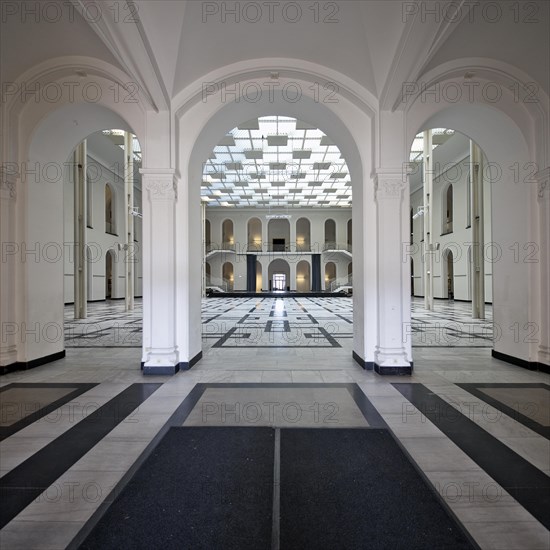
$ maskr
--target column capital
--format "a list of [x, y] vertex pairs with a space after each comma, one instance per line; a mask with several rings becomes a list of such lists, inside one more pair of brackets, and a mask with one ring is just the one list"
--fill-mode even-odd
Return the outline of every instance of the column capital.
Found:
[[177, 191], [175, 175], [175, 171], [172, 169], [140, 169], [140, 173], [142, 174], [142, 181], [144, 189], [146, 190], [151, 201], [165, 201], [163, 200], [173, 201], [177, 200]]
[[0, 165], [0, 195], [2, 199], [12, 200], [16, 198], [16, 184], [19, 173], [7, 165]]
[[378, 169], [374, 175], [375, 189], [375, 196], [377, 201], [383, 199], [401, 199], [404, 191], [406, 189], [408, 180], [408, 175], [406, 170], [398, 169]]
[[547, 167], [546, 169], [538, 171], [534, 176], [537, 182], [537, 195], [540, 202], [544, 201], [548, 201], [550, 197], [550, 167]]

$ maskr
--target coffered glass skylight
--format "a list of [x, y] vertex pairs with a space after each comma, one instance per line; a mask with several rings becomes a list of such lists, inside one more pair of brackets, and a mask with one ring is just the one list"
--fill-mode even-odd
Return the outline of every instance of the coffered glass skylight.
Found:
[[294, 118], [279, 116], [269, 116], [246, 121], [223, 137], [203, 166], [203, 178], [201, 191], [202, 201], [211, 206], [304, 208], [302, 207], [350, 207], [352, 194], [350, 173], [346, 162], [337, 146], [320, 130]]
[[[418, 163], [422, 162], [424, 143], [424, 133], [422, 132], [416, 135], [411, 147], [410, 156], [410, 162], [414, 162]], [[455, 132], [451, 129], [441, 128], [434, 128], [432, 131], [432, 141], [433, 149], [446, 142], [449, 138], [453, 136]]]
[[[111, 130], [103, 130], [102, 133], [107, 136], [117, 145], [124, 150], [124, 138], [125, 130], [113, 129]], [[140, 144], [136, 136], [134, 134], [132, 137], [133, 148], [134, 162], [141, 164], [142, 156]]]

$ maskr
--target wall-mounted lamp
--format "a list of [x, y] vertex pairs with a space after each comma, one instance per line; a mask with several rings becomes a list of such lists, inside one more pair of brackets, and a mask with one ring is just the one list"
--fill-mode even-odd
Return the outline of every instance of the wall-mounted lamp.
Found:
[[426, 206], [420, 206], [417, 208], [417, 212], [412, 216], [413, 221], [419, 217], [424, 216], [428, 209], [428, 207]]

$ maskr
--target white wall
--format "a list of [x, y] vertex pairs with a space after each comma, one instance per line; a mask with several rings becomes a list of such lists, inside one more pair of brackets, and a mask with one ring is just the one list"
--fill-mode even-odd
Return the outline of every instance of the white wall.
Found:
[[[142, 220], [134, 216], [134, 252], [128, 253], [123, 250], [118, 250], [117, 243], [124, 244], [125, 217], [124, 198], [124, 154], [122, 149], [113, 144], [109, 138], [98, 133], [87, 138], [87, 163], [88, 185], [92, 187], [87, 197], [91, 200], [91, 219], [87, 220], [86, 238], [90, 252], [90, 261], [88, 265], [88, 301], [106, 300], [106, 256], [109, 250], [114, 251], [112, 299], [121, 299], [125, 297], [125, 260], [134, 257], [134, 297], [142, 297]], [[74, 244], [74, 201], [73, 176], [70, 172], [70, 168], [66, 168], [64, 178], [63, 200], [64, 204], [64, 242]], [[74, 303], [74, 268], [72, 246], [69, 244], [66, 248], [64, 263], [64, 304]], [[108, 182], [114, 193], [114, 215], [115, 223], [114, 234], [107, 233], [105, 222], [105, 186]], [[140, 174], [135, 168], [134, 203], [141, 208]]]
[[[467, 183], [470, 167], [469, 138], [457, 133], [445, 143], [434, 150], [435, 169], [433, 184], [433, 232], [432, 241], [441, 245], [434, 257], [434, 298], [447, 298], [445, 252], [449, 249], [453, 254], [454, 276], [454, 299], [464, 301], [471, 301], [471, 278], [468, 260], [468, 249], [472, 239], [472, 229], [467, 220]], [[491, 231], [491, 183], [485, 180], [483, 186], [484, 191], [485, 299], [487, 303], [492, 303], [492, 271], [493, 261], [497, 256], [496, 249], [492, 248]], [[411, 257], [414, 263], [414, 296], [424, 297], [423, 258], [422, 249], [424, 216], [413, 219], [413, 244]], [[446, 215], [446, 192], [451, 183], [453, 187], [453, 232], [444, 235], [443, 224]], [[414, 214], [423, 203], [423, 191], [421, 186], [411, 193], [411, 208]], [[416, 188], [420, 177], [416, 177]]]

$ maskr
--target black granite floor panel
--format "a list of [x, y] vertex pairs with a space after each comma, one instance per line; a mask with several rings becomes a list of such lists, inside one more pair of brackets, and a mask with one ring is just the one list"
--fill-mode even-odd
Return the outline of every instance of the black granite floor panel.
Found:
[[49, 487], [66, 471], [130, 414], [155, 391], [159, 388], [161, 384], [151, 383], [141, 384], [133, 384], [19, 465], [0, 478], [0, 529], [4, 526]]
[[473, 460], [540, 522], [550, 530], [550, 477], [526, 460], [448, 403], [421, 384], [409, 383], [396, 383], [392, 385], [428, 419]]

